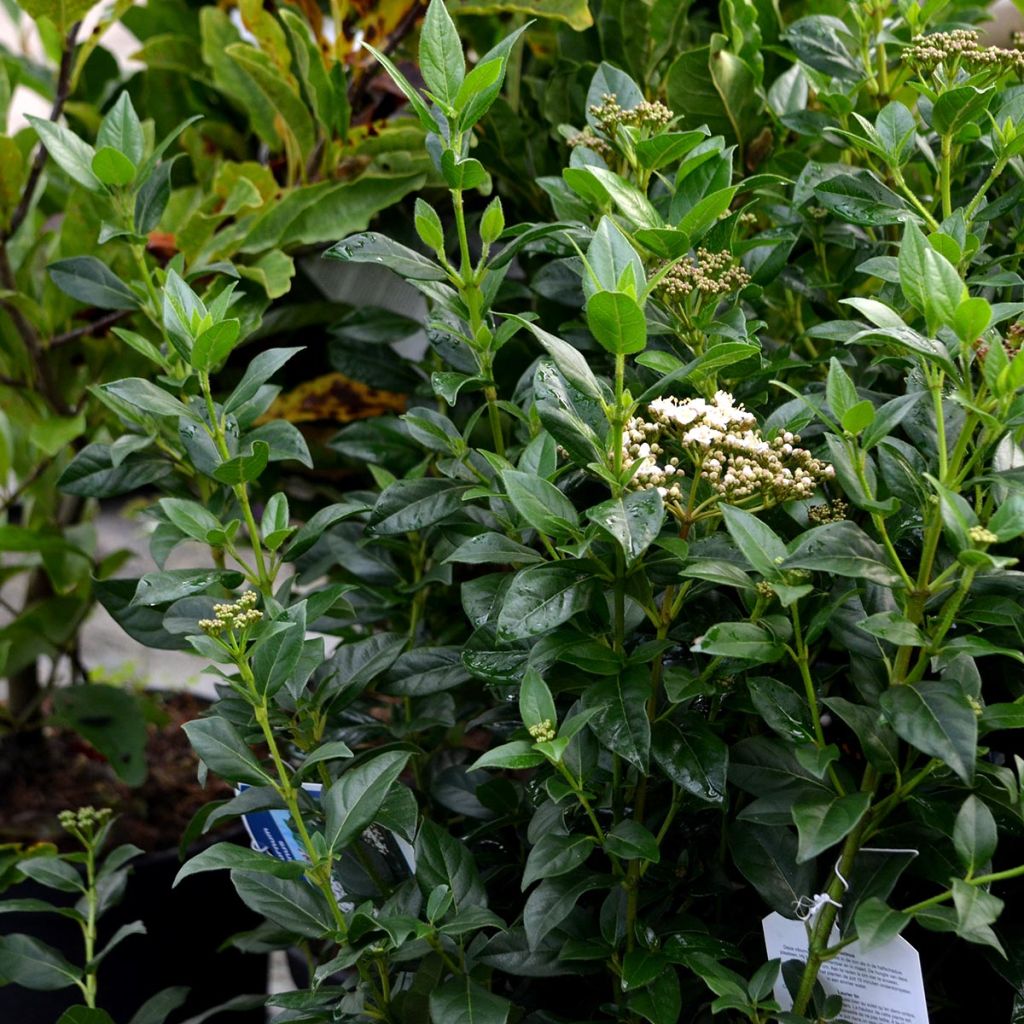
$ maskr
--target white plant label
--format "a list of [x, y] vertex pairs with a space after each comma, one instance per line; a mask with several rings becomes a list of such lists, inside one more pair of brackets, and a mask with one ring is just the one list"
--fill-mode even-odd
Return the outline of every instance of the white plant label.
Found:
[[[841, 1018], [851, 1024], [929, 1024], [919, 953], [900, 936], [885, 945], [863, 953], [856, 942], [822, 965], [818, 980], [828, 994], [839, 994], [843, 1001]], [[785, 919], [777, 912], [763, 918], [762, 924], [768, 959], [806, 960], [808, 952], [807, 931], [802, 921]], [[791, 1009], [792, 1001], [780, 974], [773, 993], [781, 1008]], [[838, 933], [834, 928], [831, 942], [838, 941]]]

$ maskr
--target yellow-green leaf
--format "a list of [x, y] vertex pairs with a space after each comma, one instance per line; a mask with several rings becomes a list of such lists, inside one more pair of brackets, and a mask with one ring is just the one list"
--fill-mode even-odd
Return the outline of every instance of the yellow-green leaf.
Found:
[[94, 0], [19, 0], [19, 7], [34, 19], [49, 18], [64, 33], [72, 24], [82, 18], [94, 5]]
[[565, 22], [575, 29], [581, 31], [593, 26], [593, 20], [587, 0], [448, 0], [448, 7], [452, 14], [490, 14], [507, 11], [537, 16]]
[[0, 136], [0, 224], [7, 226], [11, 214], [19, 201], [24, 180], [25, 172], [24, 160], [18, 147], [14, 140], [5, 136]]

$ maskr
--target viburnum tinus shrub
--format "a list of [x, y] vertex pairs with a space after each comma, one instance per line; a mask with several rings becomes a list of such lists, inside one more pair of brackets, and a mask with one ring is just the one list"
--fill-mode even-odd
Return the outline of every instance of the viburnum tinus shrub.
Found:
[[[929, 927], [1000, 953], [1006, 933], [1001, 886], [1024, 871], [1008, 849], [1021, 820], [1020, 769], [1002, 736], [1022, 724], [1018, 682], [983, 674], [986, 660], [1019, 661], [1013, 558], [1024, 524], [1018, 480], [1022, 361], [1016, 347], [1019, 279], [996, 276], [1012, 230], [985, 226], [1013, 209], [985, 205], [1013, 123], [983, 121], [949, 145], [948, 173], [922, 158], [905, 204], [865, 170], [854, 200], [839, 171], [798, 198], [795, 179], [774, 171], [748, 176], [724, 137], [677, 115], [609, 64], [598, 68], [565, 173], [544, 183], [558, 220], [506, 227], [500, 196], [474, 207], [490, 176], [472, 153], [474, 125], [498, 94], [514, 37], [467, 68], [443, 3], [431, 3], [419, 51], [425, 94], [384, 62], [428, 133], [428, 150], [450, 191], [450, 214], [419, 200], [414, 214], [421, 250], [370, 232], [341, 240], [330, 256], [391, 267], [428, 297], [431, 390], [401, 421], [381, 420], [342, 431], [334, 447], [368, 464], [375, 488], [348, 493], [295, 530], [284, 495], [266, 495], [262, 517], [253, 506], [264, 459], [255, 442], [230, 455], [240, 395], [221, 394], [194, 315], [173, 386], [193, 441], [180, 461], [207, 477], [205, 500], [161, 507], [238, 561], [249, 589], [228, 568], [143, 578], [126, 607], [151, 629], [182, 632], [222, 673], [221, 700], [188, 734], [208, 768], [239, 786], [238, 797], [205, 813], [197, 828], [265, 809], [287, 812], [300, 859], [217, 843], [182, 871], [230, 868], [239, 896], [268, 922], [238, 942], [248, 948], [303, 946], [310, 960], [310, 987], [275, 999], [294, 1020], [650, 1020], [800, 1021], [842, 1018], [842, 1005], [816, 984], [823, 964], [856, 940], [862, 950]], [[780, 269], [799, 243], [828, 260], [845, 237], [873, 258], [846, 293], [816, 292], [792, 315], [816, 326], [812, 344], [777, 317]], [[768, 912], [807, 919], [808, 955], [785, 965], [765, 957], [759, 923]], [[899, 118], [918, 150], [943, 153], [936, 98]], [[824, 216], [788, 231], [816, 198], [827, 211], [829, 233], [813, 236]], [[281, 356], [258, 357], [249, 373], [263, 384]], [[946, 186], [964, 205], [939, 215]], [[323, 634], [342, 641], [327, 658]]]
[[[835, 319], [815, 330], [812, 366], [789, 357], [791, 342], [757, 319], [794, 239], [770, 225], [787, 217], [791, 183], [769, 174], [737, 178], [725, 141], [675, 118], [614, 67], [599, 68], [567, 171], [545, 184], [561, 222], [497, 232], [499, 200], [480, 213], [475, 240], [465, 220], [465, 185], [487, 187], [486, 171], [473, 159], [458, 96], [464, 71], [439, 4], [425, 42], [457, 55], [451, 64], [425, 63], [429, 108], [400, 76], [395, 80], [433, 127], [435, 159], [452, 192], [453, 238], [431, 206], [417, 204], [417, 230], [432, 259], [374, 234], [346, 238], [329, 255], [389, 265], [430, 297], [433, 351], [449, 364], [431, 379], [450, 410], [412, 409], [405, 428], [434, 457], [384, 488], [366, 522], [365, 545], [414, 534], [428, 545], [427, 565], [456, 564], [470, 633], [461, 663], [493, 692], [493, 712], [473, 721], [490, 729], [495, 745], [469, 767], [482, 798], [499, 783], [520, 793], [515, 805], [463, 829], [508, 928], [477, 948], [478, 979], [524, 1008], [662, 1022], [714, 1011], [752, 1021], [842, 1016], [840, 1003], [815, 986], [822, 964], [855, 941], [869, 951], [908, 928], [941, 930], [1001, 952], [999, 885], [1023, 871], [1013, 860], [992, 863], [1001, 829], [1012, 837], [1021, 816], [1019, 771], [1003, 743], [990, 750], [985, 737], [1021, 725], [1018, 683], [982, 676], [985, 658], [1020, 661], [1014, 611], [1000, 612], [1017, 591], [1013, 552], [1024, 525], [1016, 478], [1021, 375], [1015, 320], [1017, 277], [974, 271], [999, 256], [983, 252], [988, 194], [1011, 159], [1014, 120], [937, 122], [962, 87], [996, 102], [992, 60], [965, 86], [930, 67], [918, 86], [932, 104], [883, 108], [904, 127], [891, 148], [872, 142], [897, 182], [903, 157], [937, 139], [935, 194], [905, 186], [894, 200], [868, 169], [833, 175], [827, 216], [877, 253]], [[785, 1010], [773, 1000], [781, 963], [765, 962], [759, 920], [770, 911], [808, 918], [808, 957], [785, 966]], [[513, 258], [563, 286], [561, 324], [538, 324], [504, 280]], [[603, 980], [566, 982], [559, 992], [509, 978], [593, 973]], [[943, 198], [970, 179], [973, 162], [983, 166], [959, 209]], [[523, 372], [502, 397], [503, 359]], [[915, 50], [900, 69], [903, 84], [914, 74]]]

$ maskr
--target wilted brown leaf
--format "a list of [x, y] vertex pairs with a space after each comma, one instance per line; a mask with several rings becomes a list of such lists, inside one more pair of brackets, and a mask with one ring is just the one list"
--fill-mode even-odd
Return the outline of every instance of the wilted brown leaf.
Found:
[[425, 11], [427, 5], [425, 0], [351, 0], [342, 6], [347, 10], [342, 22], [346, 39], [353, 42], [357, 32], [362, 31], [364, 41], [379, 48], [380, 44], [395, 32], [405, 27]]
[[406, 407], [406, 396], [393, 392], [373, 388], [338, 373], [330, 373], [305, 382], [277, 398], [263, 419], [284, 419], [294, 423], [321, 421], [345, 423], [390, 413], [403, 413]]

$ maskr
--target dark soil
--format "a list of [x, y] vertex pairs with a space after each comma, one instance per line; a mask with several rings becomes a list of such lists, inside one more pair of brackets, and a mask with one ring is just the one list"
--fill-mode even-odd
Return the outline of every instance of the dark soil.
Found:
[[140, 787], [130, 788], [120, 781], [109, 765], [89, 744], [71, 731], [49, 727], [33, 737], [5, 738], [0, 746], [0, 843], [49, 841], [70, 850], [56, 818], [60, 811], [89, 805], [112, 808], [118, 816], [111, 843], [133, 843], [148, 852], [176, 847], [194, 813], [208, 800], [232, 796], [229, 786], [211, 776], [204, 790], [197, 780], [198, 760], [180, 726], [200, 716], [207, 704], [189, 692], [157, 696], [161, 722], [150, 725], [147, 749], [148, 777]]

